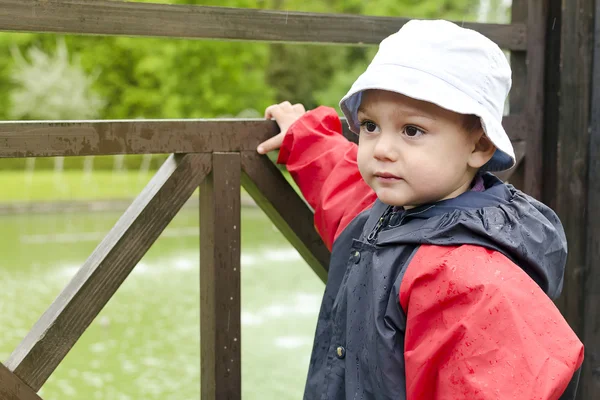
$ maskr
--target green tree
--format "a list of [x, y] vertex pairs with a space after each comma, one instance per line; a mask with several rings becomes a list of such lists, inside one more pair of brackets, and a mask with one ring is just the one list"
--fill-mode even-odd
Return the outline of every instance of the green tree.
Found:
[[[98, 74], [91, 89], [106, 101], [99, 114], [99, 118], [177, 118], [216, 117], [224, 115], [238, 115], [245, 110], [261, 112], [270, 103], [286, 99], [303, 103], [310, 108], [320, 104], [335, 105], [367, 63], [376, 46], [364, 47], [258, 43], [252, 42], [231, 42], [208, 40], [179, 40], [160, 38], [105, 37], [67, 35], [64, 39], [69, 52], [77, 55], [86, 74]], [[458, 20], [472, 20], [477, 12], [476, 0], [382, 0], [375, 2], [346, 0], [162, 0], [163, 3], [193, 4], [217, 6], [263, 8], [296, 11], [328, 12], [375, 15], [401, 15], [410, 17], [447, 18]], [[6, 95], [0, 98], [0, 118], [10, 118], [11, 94], [16, 88], [10, 76], [16, 61], [10, 55], [11, 46], [16, 46], [24, 55], [34, 46], [49, 54], [56, 53], [57, 34], [2, 33], [0, 37], [0, 88]]]
[[35, 47], [28, 48], [28, 61], [16, 47], [12, 49], [15, 64], [11, 74], [11, 79], [16, 86], [12, 91], [10, 97], [12, 106], [9, 111], [11, 118], [20, 120], [27, 119], [49, 120], [78, 118], [85, 119], [92, 119], [97, 118], [103, 105], [102, 99], [92, 91], [93, 77], [87, 75], [81, 68], [77, 57], [70, 58], [64, 41], [59, 41], [56, 51], [51, 55], [46, 53]]

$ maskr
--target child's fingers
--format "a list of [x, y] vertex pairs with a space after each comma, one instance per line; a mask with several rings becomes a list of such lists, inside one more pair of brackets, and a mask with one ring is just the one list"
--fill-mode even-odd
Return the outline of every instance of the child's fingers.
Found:
[[294, 108], [289, 101], [284, 101], [284, 102], [277, 104], [272, 105], [266, 108], [265, 113], [265, 118], [268, 119], [274, 118], [276, 119], [282, 115], [291, 112]]
[[279, 133], [279, 134], [265, 141], [258, 146], [257, 151], [260, 154], [265, 154], [271, 151], [276, 150], [280, 148], [283, 141], [284, 133]]
[[284, 102], [267, 107], [265, 111], [265, 119], [275, 119], [282, 132], [260, 144], [257, 148], [258, 154], [265, 154], [269, 152], [280, 148], [282, 144], [284, 136], [289, 126], [305, 112], [304, 106], [301, 104], [296, 104], [292, 105], [289, 101], [284, 101]]
[[272, 119], [273, 117], [273, 112], [275, 108], [279, 107], [278, 103], [270, 106], [265, 109], [265, 116], [264, 114], [265, 119]]
[[305, 113], [306, 111], [303, 105], [299, 103], [296, 104], [292, 106], [292, 107], [294, 111], [298, 112]]

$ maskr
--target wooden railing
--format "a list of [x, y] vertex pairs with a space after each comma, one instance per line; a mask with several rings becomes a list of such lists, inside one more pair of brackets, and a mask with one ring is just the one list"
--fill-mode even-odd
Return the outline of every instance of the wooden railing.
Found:
[[[269, 159], [256, 153], [258, 143], [278, 132], [275, 122], [260, 120], [134, 120], [128, 121], [0, 122], [0, 157], [28, 157], [166, 153], [172, 154], [4, 364], [0, 364], [0, 399], [39, 399], [37, 393], [79, 338], [194, 191], [200, 186], [201, 364], [202, 399], [241, 399], [240, 246], [240, 188], [241, 184], [322, 280], [326, 280], [329, 252], [314, 229], [312, 212]], [[127, 35], [370, 45], [398, 30], [408, 20], [401, 18], [354, 16], [109, 1], [57, 0], [0, 0], [0, 30], [112, 35]], [[508, 25], [463, 23], [468, 27], [483, 33], [511, 52], [514, 84], [510, 100], [512, 114], [504, 119], [504, 125], [515, 145], [519, 166], [511, 181], [537, 197], [541, 192], [541, 130], [543, 114], [544, 44], [545, 20], [543, 0], [514, 0], [513, 5], [513, 23]]]

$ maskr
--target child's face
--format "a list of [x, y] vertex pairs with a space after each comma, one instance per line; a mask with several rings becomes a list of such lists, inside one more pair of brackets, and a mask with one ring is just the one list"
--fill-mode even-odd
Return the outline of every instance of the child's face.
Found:
[[363, 93], [363, 99], [358, 112], [358, 120], [361, 125], [358, 153], [358, 167], [363, 178], [376, 193], [379, 199], [386, 204], [410, 208], [427, 203], [455, 197], [467, 191], [478, 168], [485, 164], [492, 156], [494, 148], [490, 141], [484, 136], [481, 128], [473, 130], [467, 129], [465, 125], [467, 116], [449, 111], [433, 104], [413, 99], [393, 92], [378, 90], [370, 90]]

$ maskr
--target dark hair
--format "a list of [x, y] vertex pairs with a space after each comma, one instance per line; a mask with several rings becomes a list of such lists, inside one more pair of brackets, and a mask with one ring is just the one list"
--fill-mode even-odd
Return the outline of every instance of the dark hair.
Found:
[[469, 114], [464, 116], [463, 124], [463, 128], [469, 132], [473, 132], [482, 128], [480, 117], [477, 116], [473, 114]]

